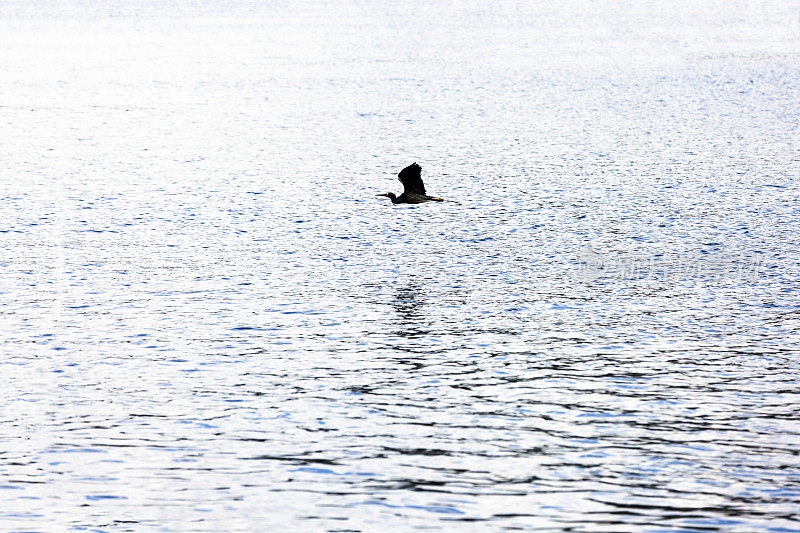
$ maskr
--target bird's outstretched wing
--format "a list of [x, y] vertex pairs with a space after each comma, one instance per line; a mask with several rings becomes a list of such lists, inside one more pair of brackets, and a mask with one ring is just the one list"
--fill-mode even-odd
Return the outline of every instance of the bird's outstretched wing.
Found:
[[425, 195], [426, 191], [421, 176], [421, 167], [416, 162], [411, 165], [403, 169], [398, 175], [399, 181], [403, 184], [405, 193], [413, 193]]

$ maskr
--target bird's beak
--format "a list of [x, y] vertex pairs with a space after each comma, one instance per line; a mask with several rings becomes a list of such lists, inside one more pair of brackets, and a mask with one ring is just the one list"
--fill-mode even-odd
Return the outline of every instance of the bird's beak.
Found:
[[380, 197], [388, 197], [388, 194], [386, 193], [382, 193], [384, 194], [378, 194], [375, 196]]

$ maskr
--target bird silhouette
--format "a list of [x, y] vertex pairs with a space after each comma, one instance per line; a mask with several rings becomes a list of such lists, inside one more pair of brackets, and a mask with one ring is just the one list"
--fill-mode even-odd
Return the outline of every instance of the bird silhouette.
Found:
[[399, 181], [403, 184], [404, 192], [398, 197], [392, 192], [376, 195], [382, 197], [387, 197], [395, 204], [407, 203], [408, 204], [416, 204], [431, 201], [435, 201], [440, 202], [445, 201], [441, 198], [433, 197], [426, 194], [426, 190], [423, 182], [421, 178], [421, 167], [415, 162], [402, 170], [398, 175]]

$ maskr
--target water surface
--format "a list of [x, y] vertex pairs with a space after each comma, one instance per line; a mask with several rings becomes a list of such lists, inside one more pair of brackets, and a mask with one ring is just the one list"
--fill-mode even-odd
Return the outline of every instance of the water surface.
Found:
[[[793, 2], [668, 2], [439, 4], [372, 2], [233, 3], [217, 1], [87, 5], [56, 0], [6, 3], [0, 12], [1, 223], [0, 524], [5, 531], [178, 531], [329, 530], [799, 531], [800, 309], [798, 286], [800, 13]], [[394, 174], [416, 160], [431, 193], [458, 202], [394, 207], [374, 195], [401, 188]]]

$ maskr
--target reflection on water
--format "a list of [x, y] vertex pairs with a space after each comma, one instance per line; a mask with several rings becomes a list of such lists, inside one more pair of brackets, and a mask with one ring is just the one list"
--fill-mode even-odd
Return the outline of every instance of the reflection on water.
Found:
[[[17, 74], [0, 79], [3, 118], [0, 286], [2, 448], [0, 452], [0, 530], [274, 530], [485, 529], [717, 531], [798, 530], [798, 356], [797, 169], [798, 35], [792, 3], [670, 6], [664, 3], [458, 6], [348, 2], [275, 6], [214, 2], [88, 6], [45, 0], [9, 6], [0, 25], [4, 69]], [[460, 203], [392, 207], [373, 195], [397, 188], [396, 171], [414, 160], [421, 163], [428, 189]]]
[[396, 314], [396, 321], [398, 328], [395, 334], [399, 337], [411, 338], [420, 337], [424, 337], [431, 334], [430, 330], [426, 325], [428, 321], [424, 312], [426, 304], [426, 297], [424, 290], [419, 281], [412, 281], [407, 284], [402, 286], [396, 286], [394, 297], [392, 305]]

